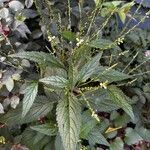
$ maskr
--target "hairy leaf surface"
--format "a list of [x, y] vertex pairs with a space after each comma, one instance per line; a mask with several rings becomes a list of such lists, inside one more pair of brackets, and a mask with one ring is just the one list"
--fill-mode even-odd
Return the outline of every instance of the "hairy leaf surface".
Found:
[[64, 78], [59, 76], [49, 76], [51, 77], [46, 77], [39, 80], [41, 82], [52, 86], [58, 88], [64, 88], [67, 84], [68, 82], [69, 81]]
[[0, 117], [0, 122], [5, 123], [9, 125], [22, 124], [31, 122], [36, 120], [46, 115], [51, 111], [53, 107], [53, 103], [50, 101], [45, 98], [47, 97], [41, 96], [39, 97], [37, 97], [31, 108], [27, 114], [23, 119], [22, 116], [22, 107], [21, 103], [20, 106], [15, 109], [13, 109], [6, 113], [5, 115], [1, 116]]
[[[86, 98], [89, 102], [91, 106], [95, 109], [99, 110], [100, 111], [106, 112], [110, 112], [114, 110], [116, 110], [120, 108], [120, 106], [117, 106], [115, 102], [114, 102], [109, 98], [108, 91], [104, 89], [100, 88], [100, 89], [93, 91], [89, 91], [84, 93], [84, 94]], [[84, 104], [84, 101], [83, 102]]]
[[34, 83], [30, 83], [25, 90], [25, 92], [23, 100], [23, 109], [22, 116], [24, 117], [28, 112], [33, 104], [34, 101], [37, 95], [38, 89], [38, 83], [36, 82], [32, 82]]
[[102, 49], [102, 50], [110, 48], [115, 46], [114, 42], [110, 41], [111, 40], [101, 39], [98, 39], [91, 41], [88, 45], [91, 47]]
[[88, 135], [87, 138], [89, 142], [91, 145], [95, 145], [96, 143], [109, 146], [109, 144], [106, 139], [100, 132], [98, 128], [96, 128], [92, 130], [91, 131]]
[[86, 139], [88, 134], [89, 134], [89, 133], [97, 124], [98, 123], [97, 120], [91, 117], [91, 112], [89, 111], [85, 111], [82, 115], [82, 124], [80, 132], [80, 137], [84, 139]]
[[10, 55], [10, 57], [13, 57], [25, 59], [30, 59], [28, 60], [33, 61], [39, 64], [40, 65], [48, 66], [53, 67], [64, 68], [63, 64], [55, 57], [50, 54], [43, 52], [22, 52], [18, 53]]
[[38, 125], [29, 127], [32, 129], [39, 132], [49, 136], [53, 136], [57, 134], [57, 128], [54, 124], [50, 124], [46, 123], [47, 124]]
[[94, 57], [83, 66], [79, 72], [78, 77], [77, 78], [79, 82], [85, 82], [89, 77], [90, 79], [91, 75], [95, 73], [99, 65], [99, 61], [102, 55], [102, 53], [100, 53]]
[[133, 111], [131, 106], [127, 101], [127, 99], [129, 99], [120, 89], [115, 86], [109, 86], [108, 93], [109, 91], [109, 95], [112, 100], [112, 101], [116, 103], [116, 105], [120, 106], [133, 120], [134, 118], [134, 116]]
[[132, 77], [128, 75], [118, 71], [114, 69], [111, 69], [107, 67], [100, 66], [97, 70], [96, 74], [94, 76], [95, 79], [101, 81], [102, 82], [107, 80], [109, 83], [111, 82], [124, 80]]
[[80, 121], [81, 111], [81, 107], [78, 101], [73, 95], [67, 94], [64, 99], [65, 100], [60, 100], [57, 107], [57, 119], [60, 135], [63, 142], [64, 148], [66, 150], [76, 150], [78, 139], [79, 141], [79, 136], [81, 120]]

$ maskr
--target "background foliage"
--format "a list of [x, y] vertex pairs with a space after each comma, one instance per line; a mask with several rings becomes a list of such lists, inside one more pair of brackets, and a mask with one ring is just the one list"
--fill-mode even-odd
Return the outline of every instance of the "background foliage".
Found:
[[[80, 1], [54, 0], [50, 1], [46, 0], [36, 0], [2, 0], [0, 2], [0, 104], [0, 149], [25, 150], [29, 149], [34, 150], [73, 150], [77, 149], [90, 150], [108, 149], [113, 150], [124, 150], [141, 149], [145, 150], [150, 148], [150, 120], [149, 116], [150, 96], [150, 80], [149, 76], [150, 66], [150, 53], [148, 49], [150, 45], [149, 30], [143, 30], [138, 27], [138, 23], [133, 26], [128, 26], [128, 21], [131, 17], [134, 20], [138, 19], [144, 22], [149, 13], [142, 15], [138, 13], [134, 14], [129, 10], [133, 5], [141, 9], [141, 4], [138, 5], [132, 2], [114, 1], [100, 1], [96, 0]], [[120, 22], [124, 24], [124, 27], [120, 26]]]

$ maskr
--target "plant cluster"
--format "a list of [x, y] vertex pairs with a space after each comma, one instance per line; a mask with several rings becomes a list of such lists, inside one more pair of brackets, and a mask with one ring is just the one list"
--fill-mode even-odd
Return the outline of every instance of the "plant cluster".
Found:
[[[1, 0], [0, 5], [0, 78], [0, 149], [25, 150], [89, 150], [108, 149], [112, 150], [145, 149], [150, 149], [150, 123], [149, 112], [150, 100], [150, 81], [149, 77], [150, 67], [150, 59], [148, 50], [150, 45], [149, 31], [144, 31], [138, 28], [138, 24], [129, 29], [128, 24], [131, 20], [127, 23], [123, 29], [119, 28], [118, 21], [126, 22], [127, 16], [136, 19], [138, 13], [138, 9], [142, 7], [141, 3], [134, 14], [130, 15], [130, 8], [136, 3], [123, 1], [79, 0], [34, 0], [27, 0], [23, 1], [19, 0]], [[149, 11], [139, 22], [139, 24], [149, 16]]]

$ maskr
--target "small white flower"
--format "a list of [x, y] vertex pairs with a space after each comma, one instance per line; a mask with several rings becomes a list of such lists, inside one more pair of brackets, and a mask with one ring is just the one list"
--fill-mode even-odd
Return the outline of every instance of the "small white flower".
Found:
[[79, 42], [76, 44], [78, 47], [85, 41], [83, 39], [76, 38], [76, 40]]
[[101, 88], [107, 89], [108, 83], [108, 81], [104, 81], [106, 82], [100, 83]]
[[50, 42], [55, 39], [55, 36], [50, 37], [52, 36], [48, 36], [48, 39]]

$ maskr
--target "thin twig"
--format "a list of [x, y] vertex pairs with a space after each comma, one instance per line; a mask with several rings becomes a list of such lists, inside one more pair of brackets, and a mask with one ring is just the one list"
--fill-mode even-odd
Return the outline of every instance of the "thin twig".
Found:
[[139, 53], [138, 51], [133, 57], [132, 59], [126, 66], [122, 71], [123, 73], [135, 59]]
[[149, 58], [134, 68], [130, 71], [127, 73], [129, 74], [136, 70], [140, 67], [145, 63], [150, 60], [150, 58]]

